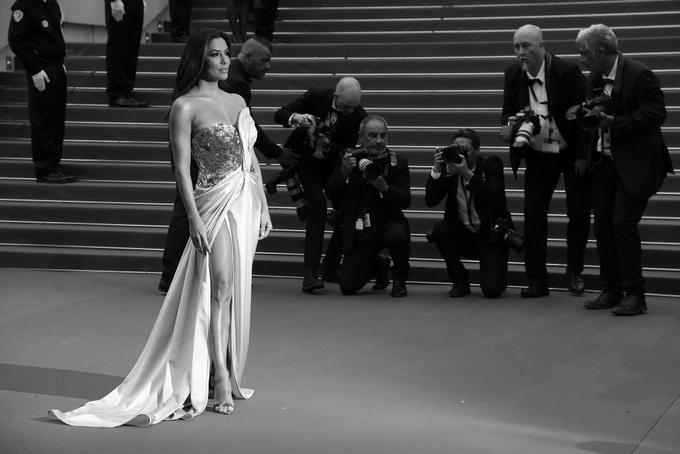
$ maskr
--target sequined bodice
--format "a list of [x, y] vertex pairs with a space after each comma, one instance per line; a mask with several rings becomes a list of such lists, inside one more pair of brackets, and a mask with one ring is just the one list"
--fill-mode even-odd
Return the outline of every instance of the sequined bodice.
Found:
[[194, 136], [191, 143], [191, 153], [199, 168], [199, 173], [196, 188], [210, 189], [231, 172], [243, 167], [243, 149], [239, 133], [236, 127], [230, 124], [218, 123], [200, 129]]

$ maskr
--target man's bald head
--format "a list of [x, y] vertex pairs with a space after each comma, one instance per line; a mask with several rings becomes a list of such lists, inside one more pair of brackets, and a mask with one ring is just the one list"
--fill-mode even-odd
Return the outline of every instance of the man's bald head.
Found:
[[545, 58], [545, 52], [542, 32], [540, 28], [531, 24], [527, 24], [515, 30], [513, 41], [513, 45], [516, 56], [523, 70], [534, 76], [538, 74]]
[[250, 38], [242, 46], [238, 56], [239, 61], [241, 61], [246, 70], [251, 77], [255, 79], [262, 79], [266, 73], [271, 67], [270, 61], [271, 59], [271, 47], [268, 42], [255, 38]]
[[342, 112], [351, 112], [354, 108], [360, 104], [361, 98], [361, 87], [357, 79], [350, 77], [345, 77], [340, 79], [335, 88], [336, 104], [336, 108]]

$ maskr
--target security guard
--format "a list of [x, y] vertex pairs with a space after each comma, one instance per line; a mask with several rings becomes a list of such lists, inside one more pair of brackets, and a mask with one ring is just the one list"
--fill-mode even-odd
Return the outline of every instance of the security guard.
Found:
[[106, 55], [107, 85], [107, 91], [110, 107], [127, 107], [136, 108], [149, 106], [146, 102], [135, 99], [132, 93], [134, 89], [143, 23], [144, 9], [144, 0], [106, 0], [105, 5], [105, 20], [107, 32]]
[[74, 177], [66, 173], [60, 164], [63, 150], [64, 128], [66, 105], [66, 71], [63, 64], [66, 51], [61, 25], [62, 17], [60, 8], [56, 0], [16, 0], [12, 7], [12, 16], [9, 28], [8, 39], [10, 47], [26, 70], [28, 89], [28, 103], [33, 161], [37, 181], [47, 183], [66, 183], [75, 181]]

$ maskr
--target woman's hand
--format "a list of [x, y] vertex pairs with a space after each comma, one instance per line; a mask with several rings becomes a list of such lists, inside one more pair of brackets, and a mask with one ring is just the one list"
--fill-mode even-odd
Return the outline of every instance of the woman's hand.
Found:
[[200, 253], [207, 254], [211, 252], [207, 237], [205, 226], [202, 220], [199, 217], [195, 218], [189, 218], [189, 227], [190, 237], [193, 243], [196, 248]]
[[260, 222], [260, 226], [258, 239], [261, 240], [268, 236], [272, 229], [272, 224], [268, 208], [264, 207], [261, 212]]

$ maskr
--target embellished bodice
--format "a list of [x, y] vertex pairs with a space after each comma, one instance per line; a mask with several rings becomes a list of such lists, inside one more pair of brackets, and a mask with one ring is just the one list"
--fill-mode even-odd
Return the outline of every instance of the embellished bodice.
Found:
[[191, 142], [191, 153], [199, 168], [199, 172], [196, 187], [202, 189], [210, 189], [230, 173], [241, 168], [243, 164], [243, 148], [238, 129], [233, 125], [222, 123], [218, 123], [201, 128], [194, 136]]

